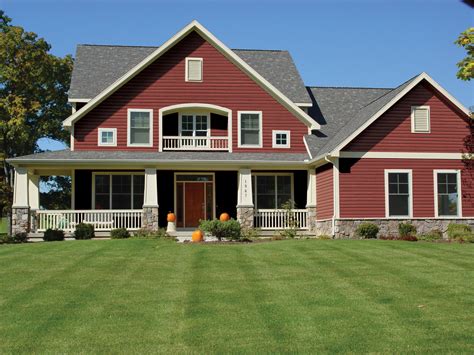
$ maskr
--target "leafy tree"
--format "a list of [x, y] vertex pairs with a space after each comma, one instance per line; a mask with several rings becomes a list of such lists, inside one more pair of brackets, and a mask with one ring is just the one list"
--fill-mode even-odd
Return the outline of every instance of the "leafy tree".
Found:
[[41, 178], [41, 184], [45, 187], [44, 191], [40, 193], [40, 199], [41, 207], [45, 209], [56, 210], [60, 210], [69, 209], [71, 202], [71, 178], [68, 176], [46, 176]]
[[11, 25], [11, 19], [0, 9], [0, 163], [2, 167], [0, 174], [0, 209], [11, 204], [11, 190], [9, 186], [9, 179], [11, 168], [6, 162], [7, 158], [38, 152], [39, 148], [37, 144], [38, 139], [45, 137], [66, 142], [67, 134], [62, 128], [61, 122], [66, 117], [70, 115], [71, 109], [67, 101], [67, 93], [69, 86], [73, 60], [70, 55], [60, 58], [49, 53], [51, 46], [42, 38], [38, 38], [37, 34], [25, 31], [22, 27]]
[[474, 78], [474, 27], [472, 27], [463, 32], [462, 32], [458, 38], [455, 42], [457, 45], [466, 49], [467, 55], [463, 60], [457, 63], [458, 69], [457, 76], [459, 79], [469, 81]]

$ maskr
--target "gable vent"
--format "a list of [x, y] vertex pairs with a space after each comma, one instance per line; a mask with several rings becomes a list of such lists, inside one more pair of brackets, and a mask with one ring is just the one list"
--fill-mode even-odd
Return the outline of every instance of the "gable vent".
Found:
[[428, 106], [420, 106], [418, 107], [412, 107], [412, 133], [430, 133], [430, 111]]
[[186, 58], [186, 81], [202, 81], [203, 62], [202, 58]]

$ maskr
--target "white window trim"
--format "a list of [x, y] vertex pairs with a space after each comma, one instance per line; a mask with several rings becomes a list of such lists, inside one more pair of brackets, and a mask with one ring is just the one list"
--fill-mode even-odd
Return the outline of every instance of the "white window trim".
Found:
[[[203, 80], [203, 58], [195, 57], [186, 57], [185, 62], [185, 81], [188, 82], [202, 82]], [[189, 61], [199, 61], [201, 66], [201, 80], [190, 80], [188, 77], [188, 65]]]
[[[263, 172], [261, 173], [252, 173], [252, 184], [253, 188], [252, 195], [254, 206], [255, 209], [258, 209], [257, 200], [257, 184], [255, 179], [254, 181], [254, 176], [272, 176], [276, 179], [277, 176], [290, 176], [291, 180], [290, 185], [291, 183], [291, 200], [294, 201], [294, 174], [292, 173], [267, 173]], [[277, 194], [275, 190], [275, 206], [276, 204]], [[275, 183], [276, 184], [276, 180]], [[275, 186], [276, 189], [276, 185]]]
[[[263, 124], [263, 115], [262, 111], [238, 111], [238, 147], [241, 148], [262, 148], [263, 146], [263, 128], [262, 130]], [[241, 115], [243, 114], [255, 114], [259, 115], [259, 144], [241, 144]]]
[[209, 112], [201, 113], [180, 112], [179, 114], [178, 125], [178, 130], [180, 138], [182, 135], [182, 116], [192, 116], [193, 118], [193, 133], [192, 137], [196, 137], [196, 116], [206, 116], [207, 118], [207, 132], [206, 137], [210, 137], [211, 133], [210, 128], [211, 130], [210, 123], [210, 118], [211, 114]]
[[[152, 147], [153, 145], [153, 109], [147, 109], [129, 108], [127, 111], [127, 146], [130, 147]], [[150, 129], [149, 139], [149, 143], [141, 144], [132, 144], [130, 140], [130, 134], [131, 124], [130, 126], [131, 118], [131, 113], [133, 112], [148, 112], [150, 115], [150, 124], [149, 131]]]
[[[449, 219], [462, 217], [462, 202], [461, 179], [461, 171], [453, 169], [449, 170], [450, 169], [444, 169], [438, 170], [433, 170], [434, 192], [434, 196], [435, 218], [445, 218]], [[438, 206], [438, 173], [455, 173], [457, 177], [456, 179], [457, 183], [458, 202], [457, 214], [449, 216], [450, 215], [439, 215]]]
[[[116, 147], [117, 145], [117, 129], [115, 128], [99, 128], [98, 131], [98, 146], [103, 146]], [[112, 132], [113, 136], [113, 142], [111, 143], [103, 143], [102, 140], [102, 133], [104, 133], [105, 132]]]
[[[272, 133], [272, 147], [275, 148], [290, 148], [291, 146], [290, 137], [291, 131], [287, 130], [273, 130]], [[286, 134], [287, 136], [287, 142], [285, 145], [279, 144], [277, 144], [276, 139], [277, 134]]]
[[[126, 175], [130, 176], [137, 175], [144, 175], [146, 174], [143, 172], [105, 172], [92, 172], [92, 197], [91, 201], [92, 201], [91, 207], [94, 211], [95, 207], [95, 196], [96, 198], [95, 189], [96, 191], [95, 176], [98, 175], [109, 175], [109, 204], [110, 208], [107, 210], [114, 210], [112, 207], [112, 175]], [[131, 201], [130, 210], [133, 210], [133, 198], [134, 192], [133, 179], [132, 177], [131, 190], [131, 197], [132, 195]], [[144, 200], [145, 198], [145, 190], [144, 192]], [[106, 210], [108, 209], [103, 209]]]
[[[422, 106], [411, 106], [411, 133], [417, 133], [426, 134], [431, 133], [431, 121], [430, 110], [430, 106], [426, 105]], [[427, 109], [428, 113], [428, 123], [427, 121], [428, 130], [426, 131], [416, 131], [415, 128], [415, 123], [414, 114], [416, 109]]]
[[[412, 169], [384, 169], [385, 187], [385, 217], [388, 219], [413, 218], [413, 188]], [[390, 216], [389, 211], [389, 181], [388, 177], [389, 173], [408, 173], [409, 191], [409, 197], [408, 201], [409, 205], [408, 211], [410, 213], [406, 216]]]

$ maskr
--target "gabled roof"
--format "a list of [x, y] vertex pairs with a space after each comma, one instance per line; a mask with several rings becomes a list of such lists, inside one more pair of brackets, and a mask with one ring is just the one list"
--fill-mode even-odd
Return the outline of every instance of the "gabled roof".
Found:
[[193, 21], [185, 27], [167, 41], [161, 46], [151, 52], [150, 54], [93, 98], [83, 107], [65, 120], [63, 122], [63, 127], [69, 127], [121, 87], [142, 70], [157, 59], [163, 54], [191, 32], [195, 31], [210, 43], [233, 63], [248, 75], [261, 87], [293, 114], [309, 127], [313, 129], [319, 129], [320, 127], [316, 122], [278, 89], [236, 54], [226, 46], [211, 33], [196, 21]]
[[[425, 80], [429, 83], [442, 94], [459, 109], [468, 116], [470, 111], [452, 96], [426, 73], [422, 73], [405, 82], [393, 90], [387, 91], [377, 98], [360, 107], [360, 109], [352, 112], [348, 115], [344, 116], [339, 113], [339, 117], [344, 117], [339, 120], [340, 126], [330, 128], [335, 134], [327, 139], [325, 144], [321, 146], [316, 133], [316, 139], [313, 134], [305, 136], [305, 140], [313, 160], [318, 160], [327, 155], [337, 156], [340, 150], [356, 137], [378, 118], [422, 81]], [[325, 132], [324, 128], [320, 131]]]
[[[159, 47], [140, 46], [92, 45], [83, 44], [77, 46], [69, 93], [69, 101], [83, 101], [92, 99], [148, 56]], [[292, 101], [296, 103], [311, 104], [311, 99], [306, 90], [305, 86], [289, 52], [282, 50], [265, 50], [231, 49], [236, 54], [273, 85]]]

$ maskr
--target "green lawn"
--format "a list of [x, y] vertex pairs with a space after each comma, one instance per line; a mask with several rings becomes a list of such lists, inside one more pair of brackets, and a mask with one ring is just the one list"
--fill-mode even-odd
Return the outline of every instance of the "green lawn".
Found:
[[39, 353], [92, 352], [96, 353], [193, 352], [412, 352], [474, 352], [474, 245], [419, 243], [392, 241], [281, 241], [240, 245], [186, 245], [148, 240], [111, 240], [44, 243], [0, 246], [0, 352]]

